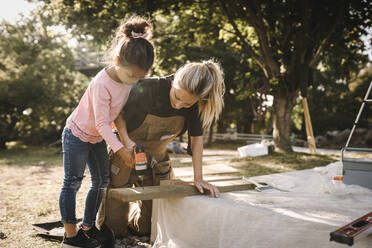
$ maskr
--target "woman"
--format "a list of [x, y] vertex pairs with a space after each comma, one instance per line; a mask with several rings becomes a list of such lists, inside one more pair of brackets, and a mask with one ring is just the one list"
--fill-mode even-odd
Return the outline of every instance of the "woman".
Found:
[[[143, 186], [158, 185], [161, 179], [169, 179], [171, 174], [171, 168], [166, 146], [178, 136], [187, 131], [189, 136], [188, 152], [192, 157], [192, 162], [194, 170], [194, 184], [201, 193], [208, 189], [212, 197], [219, 197], [219, 192], [216, 187], [203, 180], [202, 169], [203, 137], [203, 128], [208, 128], [214, 119], [217, 120], [224, 106], [223, 97], [225, 87], [222, 70], [218, 63], [209, 60], [198, 63], [189, 63], [178, 70], [175, 74], [168, 77], [141, 79], [133, 86], [127, 102], [121, 113], [115, 122], [120, 138], [126, 147], [131, 151], [135, 144], [142, 144], [152, 166], [148, 166], [143, 182]], [[109, 197], [100, 212], [100, 220], [105, 219], [105, 224], [112, 228], [117, 236], [126, 236], [128, 224], [133, 232], [144, 235], [150, 233], [151, 227], [151, 201], [145, 201], [134, 203], [125, 203], [117, 201]], [[117, 154], [111, 153], [111, 188], [140, 186], [141, 182], [133, 169], [133, 160], [124, 161]]]

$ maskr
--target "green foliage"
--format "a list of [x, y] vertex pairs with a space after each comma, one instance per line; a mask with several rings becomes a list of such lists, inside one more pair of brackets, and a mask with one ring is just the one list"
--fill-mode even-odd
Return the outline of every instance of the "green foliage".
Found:
[[[224, 69], [226, 86], [225, 101], [225, 108], [222, 114], [219, 125], [221, 127], [228, 127], [231, 123], [235, 123], [239, 132], [250, 132], [254, 114], [251, 108], [251, 100], [255, 99], [253, 87], [260, 75], [259, 70], [253, 63], [247, 63], [247, 59], [240, 51], [232, 46], [227, 46], [221, 36], [220, 19], [214, 12], [210, 12], [208, 16], [203, 16], [203, 7], [199, 5], [199, 8], [193, 8], [193, 11], [185, 11], [176, 14], [172, 12], [166, 15], [160, 13], [154, 14], [156, 26], [155, 38], [155, 44], [157, 48], [157, 63], [154, 70], [156, 74], [161, 75], [169, 73], [173, 73], [181, 66], [189, 61], [199, 61], [205, 59], [214, 58], [219, 61]], [[204, 22], [206, 17], [209, 21], [208, 23]]]
[[[46, 3], [42, 8], [42, 13], [48, 13], [57, 23], [61, 22], [71, 29], [74, 34], [84, 37], [91, 35], [104, 49], [110, 40], [111, 36], [122, 18], [127, 17], [133, 13], [146, 15], [151, 17], [154, 23], [154, 42], [156, 47], [157, 57], [153, 75], [165, 75], [173, 73], [181, 66], [189, 61], [198, 61], [212, 57], [220, 61], [224, 69], [227, 89], [225, 99], [225, 107], [220, 126], [227, 126], [232, 122], [238, 124], [240, 131], [249, 132], [251, 124], [254, 118], [261, 118], [265, 113], [260, 114], [256, 111], [252, 111], [251, 106], [258, 107], [260, 102], [254, 94], [261, 86], [263, 74], [249, 56], [241, 51], [241, 46], [229, 36], [233, 35], [231, 27], [224, 17], [218, 12], [211, 11], [211, 2], [187, 1], [154, 1], [154, 3], [139, 1], [119, 1], [107, 3], [96, 1], [57, 1], [41, 1]], [[241, 26], [249, 37], [257, 38], [252, 28], [241, 23]]]
[[[318, 79], [316, 79], [323, 83], [314, 88], [310, 88], [308, 101], [310, 112], [315, 114], [311, 115], [314, 130], [316, 130], [315, 135], [323, 135], [326, 131], [333, 130], [338, 130], [351, 129], [361, 106], [362, 101], [372, 80], [372, 65], [360, 71], [362, 72], [353, 76], [350, 80], [351, 83], [347, 85], [345, 82], [340, 81], [336, 82], [334, 75], [330, 72], [317, 75]], [[361, 128], [368, 128], [367, 122], [372, 123], [372, 106], [368, 103], [364, 110], [359, 123]], [[370, 121], [366, 121], [368, 117]], [[372, 94], [368, 97], [371, 98]]]
[[[350, 82], [353, 74], [362, 68], [368, 59], [361, 53], [365, 48], [360, 36], [367, 34], [367, 28], [371, 26], [371, 17], [372, 4], [369, 0], [349, 1], [345, 0], [317, 1], [267, 1], [230, 1], [218, 0], [169, 1], [165, 0], [149, 1], [138, 0], [130, 1], [125, 0], [109, 1], [81, 0], [38, 0], [45, 3], [44, 8], [58, 22], [63, 23], [73, 30], [74, 34], [92, 35], [98, 43], [104, 44], [118, 25], [120, 19], [133, 13], [144, 14], [153, 18], [156, 32], [154, 38], [157, 49], [158, 60], [155, 70], [156, 74], [169, 74], [185, 62], [207, 58], [213, 56], [220, 60], [225, 70], [227, 87], [226, 106], [219, 127], [227, 126], [231, 122], [240, 122], [245, 124], [241, 130], [249, 131], [254, 118], [259, 119], [267, 114], [262, 110], [262, 96], [272, 94], [282, 108], [291, 113], [298, 91], [305, 96], [310, 85], [315, 89], [319, 86], [329, 89], [342, 79], [345, 84]], [[280, 125], [274, 125], [274, 128], [291, 126], [291, 119], [276, 117], [279, 107], [274, 105], [274, 122], [283, 121]], [[284, 138], [278, 140], [289, 140], [290, 129], [283, 128], [274, 133]], [[332, 81], [320, 81], [318, 75], [326, 71], [332, 75]], [[297, 119], [296, 126], [301, 125]], [[344, 87], [338, 90], [348, 90]]]
[[3, 21], [0, 26], [0, 145], [3, 149], [6, 141], [15, 140], [22, 140], [35, 143], [46, 142], [56, 139], [60, 133], [67, 115], [71, 112], [71, 108], [76, 105], [77, 100], [75, 94], [82, 94], [74, 85], [73, 58], [71, 53], [62, 37], [53, 33], [47, 25], [48, 21], [40, 16], [29, 19], [22, 19], [14, 25]]
[[304, 112], [302, 104], [302, 100], [299, 98], [297, 98], [297, 103], [295, 107], [293, 108], [292, 117], [291, 117], [293, 122], [294, 130], [293, 130], [294, 132], [298, 133], [301, 131], [305, 121], [304, 120]]

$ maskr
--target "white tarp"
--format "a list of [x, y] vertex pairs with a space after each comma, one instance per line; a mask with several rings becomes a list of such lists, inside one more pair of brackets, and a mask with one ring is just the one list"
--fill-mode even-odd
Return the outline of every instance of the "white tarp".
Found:
[[[349, 247], [329, 240], [331, 232], [348, 223], [372, 211], [372, 191], [358, 186], [346, 185], [332, 180], [333, 176], [341, 175], [342, 164], [338, 162], [330, 165], [309, 170], [291, 172], [254, 177], [255, 181], [265, 182], [271, 185], [290, 192], [268, 192], [244, 191], [221, 194], [220, 198], [216, 199], [204, 196], [195, 196], [182, 198], [160, 199], [154, 201], [154, 220], [156, 220], [157, 234], [154, 247], [176, 247], [185, 248], [214, 247], [287, 248], [294, 248]], [[372, 235], [356, 242], [353, 247], [360, 248], [372, 247]]]
[[269, 153], [268, 149], [269, 149], [267, 145], [260, 143], [254, 143], [256, 144], [252, 144], [240, 147], [237, 149], [240, 155], [240, 157], [244, 157], [251, 156], [251, 157], [267, 155]]

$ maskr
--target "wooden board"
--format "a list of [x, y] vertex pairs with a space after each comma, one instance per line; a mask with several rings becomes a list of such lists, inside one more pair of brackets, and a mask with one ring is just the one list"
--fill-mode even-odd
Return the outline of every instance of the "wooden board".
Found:
[[307, 102], [307, 98], [305, 97], [302, 98], [305, 120], [305, 124], [307, 136], [307, 139], [310, 153], [316, 153], [316, 147], [311, 120], [310, 114]]
[[[218, 176], [207, 176], [203, 177], [204, 180], [211, 183], [216, 184], [217, 182], [224, 181], [238, 181], [242, 180], [242, 177], [240, 176], [220, 176], [216, 175]], [[193, 178], [180, 178], [182, 179], [163, 180], [160, 181], [160, 185], [168, 185], [183, 184], [187, 184], [192, 185], [193, 183]], [[234, 183], [230, 182], [228, 183], [232, 184]]]
[[[109, 196], [121, 201], [127, 202], [139, 200], [149, 200], [161, 198], [183, 197], [187, 196], [198, 195], [202, 195], [194, 186], [184, 182], [181, 184], [174, 184], [158, 186], [153, 186], [130, 188], [116, 188], [108, 190]], [[242, 180], [236, 180], [232, 181], [219, 181], [212, 184], [216, 185], [221, 193], [228, 192], [246, 190], [251, 190], [255, 188], [255, 185], [245, 182]], [[209, 194], [209, 192], [205, 192], [205, 194]]]
[[[203, 166], [203, 175], [220, 174], [227, 174], [238, 173], [239, 171], [238, 169], [222, 164], [217, 164], [213, 165], [209, 165]], [[174, 174], [178, 177], [189, 177], [194, 175], [193, 168], [191, 167], [180, 167], [176, 168], [173, 168]]]

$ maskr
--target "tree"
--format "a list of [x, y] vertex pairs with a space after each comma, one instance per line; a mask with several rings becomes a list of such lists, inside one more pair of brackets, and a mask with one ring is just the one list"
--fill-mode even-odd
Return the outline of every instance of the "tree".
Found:
[[[203, 11], [199, 8], [189, 12], [186, 11], [170, 15], [156, 14], [154, 20], [156, 24], [155, 35], [155, 44], [157, 48], [157, 53], [158, 61], [155, 67], [156, 74], [162, 74], [173, 73], [181, 66], [189, 61], [199, 61], [205, 59], [214, 58], [220, 62], [224, 70], [226, 86], [225, 99], [225, 107], [217, 125], [220, 128], [219, 132], [223, 132], [231, 123], [235, 123], [239, 132], [250, 132], [254, 116], [258, 114], [252, 111], [250, 102], [255, 100], [255, 93], [250, 86], [255, 84], [258, 80], [260, 75], [259, 70], [248, 57], [240, 53], [240, 50], [235, 48], [233, 44], [227, 44], [220, 37], [219, 17], [212, 12], [207, 16], [202, 17]], [[202, 18], [207, 18], [209, 23], [205, 22]], [[195, 19], [195, 15], [199, 17]]]
[[[104, 1], [72, 0], [57, 0], [51, 2], [48, 6], [62, 21], [75, 30], [91, 34], [99, 40], [103, 40], [117, 24], [123, 13], [136, 12], [142, 14], [147, 12], [151, 16], [166, 15], [176, 19], [181, 16], [189, 16], [183, 20], [197, 21], [203, 25], [195, 27], [184, 33], [177, 33], [178, 40], [193, 40], [209, 39], [208, 34], [202, 32], [206, 25], [215, 25], [219, 28], [221, 36], [218, 40], [223, 41], [225, 45], [232, 47], [240, 53], [243, 60], [250, 60], [261, 69], [262, 78], [258, 80], [264, 84], [269, 84], [269, 93], [274, 96], [273, 105], [273, 134], [276, 147], [291, 152], [290, 136], [291, 132], [291, 119], [292, 111], [299, 93], [306, 97], [308, 86], [313, 83], [313, 74], [330, 61], [344, 61], [343, 55], [348, 54], [344, 68], [350, 71], [363, 62], [363, 57], [358, 55], [364, 49], [364, 45], [360, 38], [371, 24], [371, 2], [367, 0], [352, 1], [342, 0], [320, 1], [296, 0], [254, 1], [223, 1], [202, 0], [186, 1], [112, 1], [108, 3]], [[339, 71], [337, 77], [347, 83], [345, 72]], [[189, 27], [190, 22], [181, 22], [178, 27]], [[244, 79], [249, 82], [248, 76]], [[166, 58], [165, 53], [161, 57]]]
[[0, 149], [6, 148], [5, 142], [13, 140], [25, 140], [37, 143], [48, 140], [55, 140], [57, 135], [59, 136], [67, 115], [71, 112], [71, 108], [76, 105], [78, 99], [75, 95], [80, 95], [79, 87], [74, 86], [75, 75], [73, 71], [74, 64], [72, 55], [67, 46], [67, 42], [51, 31], [47, 20], [40, 16], [36, 16], [29, 19], [21, 19], [14, 25], [3, 21], [0, 26]]
[[[325, 73], [322, 75], [318, 75], [319, 79], [317, 81], [323, 82], [315, 87], [311, 87], [309, 90], [309, 105], [310, 111], [317, 113], [313, 118], [314, 127], [318, 132], [318, 134], [323, 135], [330, 130], [340, 130], [351, 129], [358, 113], [359, 109], [370, 83], [372, 80], [372, 66], [370, 66], [365, 68], [358, 73], [351, 76], [349, 85], [346, 85], [341, 82], [336, 82], [331, 72]], [[370, 125], [372, 122], [372, 106], [367, 104], [359, 123], [358, 128], [368, 128], [367, 121], [368, 116]], [[327, 126], [323, 124], [327, 122]]]
[[[371, 21], [367, 18], [370, 10], [368, 1], [329, 1], [325, 3], [317, 1], [272, 1], [268, 2], [242, 1], [232, 4], [220, 1], [223, 12], [232, 26], [236, 36], [232, 37], [242, 45], [242, 50], [249, 54], [260, 67], [271, 84], [271, 91], [274, 97], [274, 130], [273, 134], [276, 145], [285, 150], [290, 150], [291, 116], [299, 91], [306, 97], [308, 85], [312, 83], [312, 75], [318, 68], [319, 62], [326, 58], [340, 60], [344, 59], [335, 51], [347, 51], [356, 55], [363, 49], [363, 44], [360, 40], [360, 34], [364, 33]], [[254, 44], [244, 35], [241, 23], [248, 24], [253, 27], [258, 39], [258, 44]], [[364, 62], [360, 56], [349, 56], [350, 65], [348, 69], [353, 65]], [[344, 74], [339, 72], [337, 80]]]

